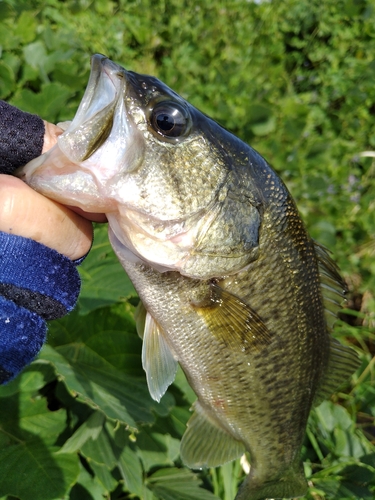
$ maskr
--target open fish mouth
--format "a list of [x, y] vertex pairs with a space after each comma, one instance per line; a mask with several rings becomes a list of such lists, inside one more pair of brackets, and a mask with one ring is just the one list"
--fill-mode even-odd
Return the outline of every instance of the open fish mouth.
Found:
[[[65, 132], [58, 139], [58, 146], [68, 159], [74, 163], [83, 162], [92, 156], [105, 142], [112, 132], [116, 107], [121, 106], [120, 98], [124, 96], [126, 91], [126, 85], [125, 70], [104, 56], [96, 53], [91, 59], [91, 70], [89, 80], [84, 94], [74, 118], [71, 122], [65, 122], [61, 125]], [[36, 159], [29, 163], [26, 171], [29, 178], [42, 162]], [[45, 154], [49, 157], [49, 151]], [[41, 159], [46, 158], [43, 154]]]
[[[112, 211], [107, 199], [104, 204], [104, 194], [109, 192], [109, 184], [115, 181], [118, 175], [132, 168], [135, 147], [140, 143], [136, 139], [139, 135], [133, 122], [126, 109], [126, 96], [128, 89], [126, 70], [102, 55], [96, 54], [91, 59], [91, 72], [84, 95], [73, 120], [63, 124], [65, 131], [58, 137], [56, 145], [45, 154], [33, 160], [16, 173], [37, 191], [61, 203], [97, 213]], [[84, 201], [81, 200], [84, 192]]]
[[58, 141], [61, 149], [69, 159], [75, 162], [83, 162], [92, 156], [105, 142], [109, 137], [113, 128], [115, 111], [126, 91], [126, 85], [125, 70], [104, 56], [97, 54], [91, 58], [91, 72], [85, 92], [75, 117], [68, 128]]

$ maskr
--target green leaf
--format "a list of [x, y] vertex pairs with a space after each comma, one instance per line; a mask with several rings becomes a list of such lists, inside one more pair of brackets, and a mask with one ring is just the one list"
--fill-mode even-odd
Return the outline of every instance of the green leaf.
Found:
[[[40, 74], [39, 70], [38, 69], [33, 67], [28, 64], [24, 64], [22, 68], [22, 77], [20, 81], [19, 82], [20, 85], [25, 86], [30, 82], [34, 82], [39, 80]], [[22, 102], [20, 98], [21, 98], [21, 94], [20, 93], [14, 97], [16, 98], [14, 99], [18, 99], [19, 102]]]
[[276, 124], [276, 120], [271, 109], [261, 104], [253, 104], [248, 111], [249, 123], [251, 127], [252, 132], [256, 135], [261, 136], [269, 134], [275, 130]]
[[11, 103], [23, 110], [32, 113], [37, 114], [47, 120], [53, 122], [57, 121], [57, 118], [62, 107], [64, 106], [71, 95], [71, 91], [61, 84], [55, 83], [47, 83], [42, 85], [41, 93], [35, 93], [27, 89], [23, 89], [12, 98]]
[[184, 406], [185, 402], [178, 397], [172, 386], [172, 393], [176, 398], [178, 402], [175, 407], [172, 408], [168, 417], [163, 418], [159, 418], [153, 428], [156, 432], [164, 434], [169, 434], [173, 437], [181, 439], [186, 430], [186, 425], [192, 414], [190, 410], [191, 406], [188, 404]]
[[212, 493], [199, 487], [201, 482], [194, 473], [186, 469], [181, 469], [171, 468], [169, 469], [161, 469], [147, 479], [147, 487], [157, 496], [164, 500], [218, 500], [218, 498]]
[[0, 386], [0, 398], [8, 397], [18, 393], [22, 393], [23, 392], [31, 394], [42, 388], [45, 384], [51, 381], [55, 378], [53, 371], [47, 364], [36, 361], [22, 372], [18, 377], [7, 384]]
[[341, 475], [345, 476], [346, 480], [354, 483], [358, 483], [362, 484], [369, 483], [373, 482], [374, 476], [375, 471], [373, 467], [364, 466], [362, 463], [354, 463], [356, 464], [351, 464], [342, 469]]
[[[0, 4], [0, 19], [4, 19], [12, 16], [12, 11], [11, 6], [6, 3], [3, 0]], [[1, 37], [0, 39], [1, 41]]]
[[7, 97], [11, 92], [15, 90], [15, 76], [13, 72], [12, 68], [2, 61], [0, 61], [0, 98], [3, 99]]
[[36, 35], [36, 30], [37, 24], [34, 16], [29, 11], [23, 10], [18, 20], [16, 30], [15, 28], [14, 34], [21, 38], [22, 43], [27, 43], [31, 42], [35, 39]]
[[114, 445], [111, 440], [106, 431], [103, 427], [101, 431], [96, 438], [91, 438], [85, 442], [81, 450], [82, 454], [88, 459], [92, 462], [93, 461], [99, 465], [104, 465], [110, 470], [114, 468], [117, 462], [117, 458], [114, 452]]
[[40, 439], [36, 437], [29, 441], [16, 444], [0, 450], [0, 495], [12, 495], [24, 500], [50, 500], [64, 497], [78, 477], [79, 471], [78, 456], [70, 454], [55, 454], [52, 448], [48, 448]]
[[80, 472], [76, 482], [70, 492], [69, 500], [103, 500], [103, 499], [107, 493], [106, 489], [98, 479], [97, 477], [90, 474], [80, 463]]
[[[4, 23], [0, 23], [0, 45], [1, 49], [6, 50], [11, 50], [19, 47], [19, 41], [18, 37], [14, 36], [13, 31], [13, 30]], [[2, 6], [2, 1], [0, 4], [0, 9]]]
[[115, 478], [110, 471], [107, 466], [102, 464], [98, 464], [95, 462], [89, 461], [90, 466], [95, 474], [96, 480], [101, 484], [105, 491], [105, 494], [108, 496], [110, 492], [116, 488], [117, 482]]
[[338, 427], [334, 429], [333, 434], [335, 442], [335, 452], [338, 456], [343, 457], [354, 457], [359, 458], [368, 453], [371, 449], [366, 441], [362, 439], [351, 430], [344, 431]]
[[343, 430], [349, 429], [353, 424], [353, 422], [348, 413], [344, 408], [329, 401], [325, 401], [316, 408], [316, 413], [319, 418], [321, 426], [325, 428], [328, 431], [332, 432], [338, 426]]
[[108, 239], [107, 232], [107, 226], [100, 226], [95, 229], [94, 242], [91, 250], [88, 256], [79, 268], [83, 283], [79, 301], [81, 314], [86, 314], [98, 308], [103, 307], [136, 295], [134, 288], [114, 253]]
[[100, 412], [96, 411], [91, 414], [90, 416], [75, 432], [64, 444], [58, 453], [72, 453], [80, 450], [89, 439], [96, 440], [102, 429], [105, 419], [104, 415]]
[[72, 394], [78, 395], [80, 400], [95, 409], [99, 408], [108, 417], [125, 423], [134, 428], [138, 427], [136, 422], [145, 422], [152, 423], [154, 419], [153, 411], [164, 414], [168, 412], [174, 399], [168, 394], [164, 397], [159, 405], [150, 398], [145, 381], [125, 375], [113, 368], [92, 351], [83, 345], [77, 344], [54, 349], [49, 346], [45, 346], [41, 358], [50, 362], [55, 368], [58, 375]]
[[[97, 425], [99, 421], [98, 416], [92, 421], [95, 426], [95, 434], [85, 441], [85, 442], [81, 447], [81, 455], [85, 457], [91, 468], [94, 472], [98, 481], [104, 488], [107, 494], [116, 487], [116, 481], [111, 472], [117, 464], [120, 451], [114, 442], [107, 430], [107, 426], [102, 427], [97, 431]], [[108, 428], [112, 431], [110, 424]]]
[[[139, 377], [120, 371], [111, 362], [113, 351], [106, 346], [107, 339], [106, 330], [120, 330], [122, 324], [127, 324], [123, 317], [113, 313], [110, 309], [104, 308], [93, 312], [86, 316], [84, 322], [76, 311], [62, 320], [52, 322], [50, 328], [50, 345], [45, 345], [40, 358], [51, 363], [54, 367], [61, 380], [65, 383], [70, 393], [80, 395], [80, 400], [96, 409], [100, 408], [107, 417], [118, 420], [136, 428], [136, 422], [154, 422], [153, 412], [162, 415], [168, 414], [170, 409], [173, 405], [173, 397], [167, 393], [158, 404], [150, 398], [144, 373]], [[132, 349], [134, 354], [138, 348], [138, 362], [140, 367], [140, 340], [135, 332], [128, 335], [129, 346], [133, 343]], [[114, 343], [112, 349], [117, 349]]]
[[313, 482], [314, 486], [320, 490], [322, 490], [323, 494], [326, 493], [328, 498], [331, 499], [335, 499], [339, 498], [341, 499], [342, 498], [338, 496], [338, 492], [340, 487], [340, 483], [339, 478], [334, 477], [331, 477], [327, 478], [320, 478], [314, 479], [313, 477]]
[[373, 500], [375, 494], [371, 490], [358, 484], [348, 483], [344, 481], [340, 486], [338, 493], [338, 497], [341, 499], [355, 500], [359, 499], [364, 500]]
[[22, 441], [33, 438], [34, 434], [46, 442], [52, 444], [56, 441], [57, 436], [64, 430], [66, 423], [66, 410], [62, 409], [52, 412], [47, 408], [47, 401], [39, 396], [35, 396], [35, 392], [22, 392], [9, 397], [0, 398], [0, 434], [3, 433], [8, 436], [11, 442]]
[[104, 358], [116, 368], [125, 374], [143, 377], [144, 372], [140, 364], [140, 354], [141, 340], [132, 333], [127, 333], [135, 328], [133, 322], [128, 320], [124, 316], [123, 324], [120, 326], [124, 329], [112, 330], [107, 330], [86, 340], [86, 345]]
[[118, 465], [119, 470], [122, 477], [125, 482], [126, 487], [129, 492], [138, 496], [142, 498], [143, 484], [143, 471], [141, 463], [137, 455], [129, 446], [125, 446], [119, 458]]
[[26, 63], [33, 67], [38, 69], [42, 68], [47, 58], [47, 53], [45, 45], [39, 40], [35, 42], [25, 46], [23, 50], [24, 56]]
[[144, 427], [136, 437], [136, 445], [138, 450], [138, 454], [142, 461], [146, 471], [157, 465], [173, 465], [175, 459], [179, 456], [180, 441], [171, 437], [169, 434], [160, 434], [152, 431]]

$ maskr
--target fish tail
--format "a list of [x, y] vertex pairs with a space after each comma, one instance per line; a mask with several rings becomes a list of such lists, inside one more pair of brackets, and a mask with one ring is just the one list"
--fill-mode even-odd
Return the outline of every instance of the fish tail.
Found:
[[241, 486], [234, 500], [261, 500], [285, 498], [294, 498], [306, 495], [307, 489], [307, 483], [304, 475], [302, 463], [298, 463], [297, 465], [286, 470], [276, 479], [270, 480], [257, 478], [256, 470], [252, 469]]

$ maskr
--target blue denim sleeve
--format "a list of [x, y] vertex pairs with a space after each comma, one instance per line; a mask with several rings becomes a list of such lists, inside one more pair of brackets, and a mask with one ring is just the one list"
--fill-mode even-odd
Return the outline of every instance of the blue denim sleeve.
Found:
[[76, 266], [82, 259], [74, 262], [56, 251], [32, 240], [18, 236], [0, 232], [0, 384], [6, 383], [12, 379], [37, 356], [46, 339], [46, 320], [55, 319], [63, 316], [73, 309], [77, 301], [80, 289], [80, 278]]

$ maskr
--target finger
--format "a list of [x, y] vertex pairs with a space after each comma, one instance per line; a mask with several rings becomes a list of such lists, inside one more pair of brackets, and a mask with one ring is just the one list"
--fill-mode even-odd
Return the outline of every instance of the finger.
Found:
[[49, 149], [55, 145], [57, 141], [57, 137], [63, 133], [63, 130], [59, 127], [49, 122], [45, 121], [42, 122], [44, 122], [45, 130], [44, 141], [43, 145], [42, 154], [49, 150]]
[[91, 246], [92, 238], [92, 226], [91, 222], [59, 204], [46, 198], [33, 190], [18, 178], [6, 175], [0, 175], [0, 231], [30, 238], [60, 252], [73, 260], [80, 258], [88, 252]]
[[103, 223], [108, 222], [106, 215], [103, 213], [86, 212], [80, 208], [72, 206], [68, 206], [69, 209], [81, 216], [91, 221], [96, 222]]

